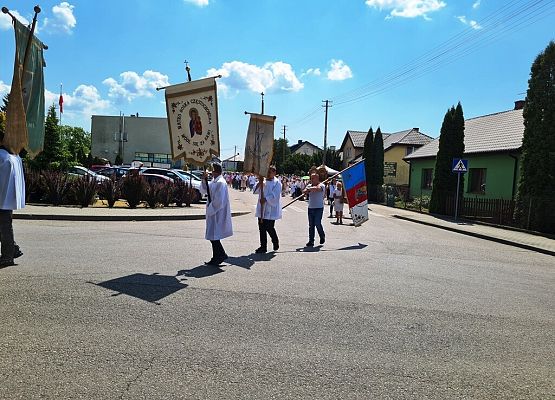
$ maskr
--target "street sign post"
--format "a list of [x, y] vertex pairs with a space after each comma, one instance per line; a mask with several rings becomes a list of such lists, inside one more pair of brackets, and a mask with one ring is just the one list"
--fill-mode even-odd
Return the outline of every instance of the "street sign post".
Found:
[[461, 173], [466, 173], [468, 170], [468, 160], [467, 160], [455, 158], [453, 159], [452, 168], [452, 172], [457, 173], [457, 189], [456, 194], [455, 217], [455, 221], [457, 221], [458, 215], [459, 192], [460, 184], [460, 179]]

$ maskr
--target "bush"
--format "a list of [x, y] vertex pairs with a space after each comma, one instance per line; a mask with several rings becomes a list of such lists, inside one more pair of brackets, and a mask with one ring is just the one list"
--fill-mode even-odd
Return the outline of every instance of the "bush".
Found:
[[174, 198], [174, 188], [175, 184], [170, 182], [166, 184], [162, 184], [159, 193], [159, 202], [165, 207], [167, 207], [173, 202]]
[[57, 206], [61, 204], [68, 193], [70, 188], [70, 181], [67, 174], [57, 171], [42, 171], [41, 181], [46, 193], [49, 200], [53, 205]]
[[190, 195], [190, 185], [182, 180], [177, 180], [174, 184], [174, 189], [173, 198], [177, 206], [182, 207], [184, 203], [189, 207], [191, 202]]
[[90, 176], [85, 176], [77, 178], [73, 181], [71, 187], [71, 191], [78, 205], [82, 207], [87, 207], [92, 204], [95, 198], [97, 192], [97, 188], [98, 184], [95, 178]]
[[430, 200], [431, 200], [430, 196], [420, 196], [422, 197], [417, 197], [413, 199], [410, 203], [407, 203], [407, 207], [413, 209], [424, 209], [428, 210], [430, 205]]
[[129, 208], [136, 208], [140, 203], [144, 196], [145, 191], [147, 186], [145, 181], [143, 177], [136, 173], [130, 173], [122, 179], [122, 184], [121, 189], [123, 198], [127, 201]]
[[98, 191], [100, 198], [107, 201], [109, 208], [112, 208], [118, 199], [120, 195], [121, 189], [120, 184], [114, 179], [109, 179], [101, 181], [98, 187]]
[[26, 198], [26, 202], [40, 202], [44, 198], [45, 194], [44, 186], [42, 185], [40, 172], [32, 170], [25, 170], [25, 186], [26, 192], [25, 194]]
[[144, 199], [147, 203], [150, 208], [155, 208], [159, 202], [160, 198], [160, 193], [164, 185], [160, 183], [150, 182], [152, 183], [147, 184], [144, 193]]

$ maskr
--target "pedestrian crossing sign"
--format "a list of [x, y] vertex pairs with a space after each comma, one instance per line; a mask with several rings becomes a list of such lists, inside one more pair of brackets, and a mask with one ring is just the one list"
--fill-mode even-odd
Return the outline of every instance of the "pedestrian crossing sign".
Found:
[[464, 173], [468, 171], [468, 160], [454, 158], [453, 161], [452, 168], [452, 172], [460, 173]]

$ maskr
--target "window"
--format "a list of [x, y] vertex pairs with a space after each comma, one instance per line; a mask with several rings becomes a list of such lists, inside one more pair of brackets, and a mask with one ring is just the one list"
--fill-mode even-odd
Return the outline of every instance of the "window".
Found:
[[482, 168], [471, 168], [469, 171], [469, 177], [468, 192], [476, 194], [485, 194], [486, 190], [486, 180], [487, 170]]
[[171, 156], [170, 154], [160, 153], [150, 153], [136, 152], [135, 155], [135, 160], [144, 162], [148, 162], [161, 163], [171, 164]]
[[405, 155], [408, 155], [414, 152], [415, 151], [415, 147], [413, 146], [407, 146], [405, 150]]
[[422, 169], [422, 183], [421, 188], [424, 189], [428, 189], [428, 190], [432, 189], [433, 177], [433, 170], [434, 169], [431, 168], [427, 169]]

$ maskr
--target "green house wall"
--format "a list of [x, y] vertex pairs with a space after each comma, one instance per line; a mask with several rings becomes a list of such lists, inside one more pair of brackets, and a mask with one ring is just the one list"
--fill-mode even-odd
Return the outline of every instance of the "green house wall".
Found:
[[[464, 158], [468, 160], [468, 168], [482, 168], [486, 169], [486, 185], [485, 194], [468, 193], [469, 177], [469, 173], [465, 173], [464, 186], [464, 197], [475, 197], [491, 199], [514, 199], [513, 187], [513, 183], [515, 175], [515, 159], [507, 153], [500, 154], [466, 155]], [[431, 196], [431, 190], [427, 190], [421, 189], [422, 175], [422, 169], [435, 168], [435, 158], [433, 159], [419, 159], [411, 160], [410, 191], [411, 197], [418, 197], [421, 195]], [[516, 171], [516, 180], [514, 188], [516, 194], [516, 187], [520, 173], [520, 154], [512, 154], [517, 158]]]

